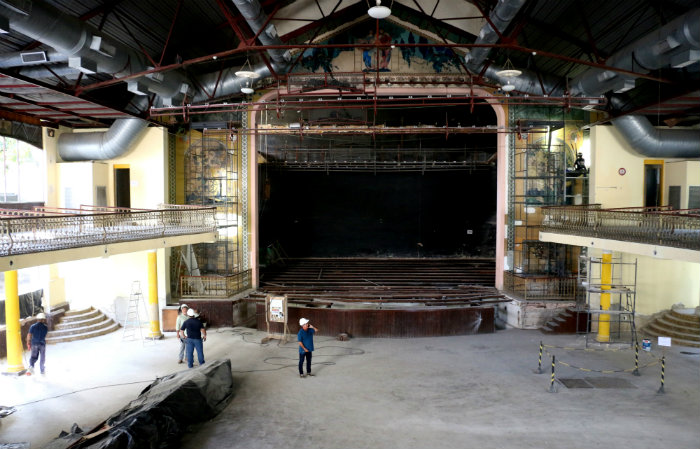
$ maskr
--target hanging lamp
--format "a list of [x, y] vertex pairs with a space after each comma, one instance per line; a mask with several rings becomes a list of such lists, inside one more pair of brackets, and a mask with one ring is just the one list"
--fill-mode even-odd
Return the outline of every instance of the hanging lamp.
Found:
[[368, 13], [369, 16], [375, 19], [385, 19], [391, 15], [391, 8], [381, 5], [381, 0], [376, 0], [376, 5], [369, 8]]

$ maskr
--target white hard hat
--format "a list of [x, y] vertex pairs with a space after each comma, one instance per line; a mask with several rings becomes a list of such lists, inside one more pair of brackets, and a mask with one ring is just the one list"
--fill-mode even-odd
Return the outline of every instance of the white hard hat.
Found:
[[46, 315], [43, 313], [38, 313], [36, 316], [37, 319], [46, 319]]
[[193, 317], [195, 316], [194, 310], [192, 309], [188, 309], [187, 314], [188, 316]]
[[302, 326], [310, 322], [309, 321], [309, 320], [305, 318], [301, 318], [299, 321], [300, 326]]

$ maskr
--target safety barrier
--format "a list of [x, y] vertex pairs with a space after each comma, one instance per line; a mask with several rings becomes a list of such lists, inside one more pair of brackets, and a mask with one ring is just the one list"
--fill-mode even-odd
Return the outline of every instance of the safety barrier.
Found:
[[[532, 370], [536, 374], [542, 374], [542, 356], [543, 352], [550, 356], [552, 361], [550, 386], [548, 392], [558, 392], [554, 385], [555, 377], [555, 364], [558, 363], [563, 366], [575, 369], [584, 372], [594, 372], [603, 374], [630, 373], [636, 376], [640, 376], [639, 353], [639, 344], [635, 341], [635, 355], [634, 368], [624, 369], [595, 369], [582, 367], [556, 359], [556, 355], [551, 353], [545, 348], [560, 349], [570, 351], [601, 352], [614, 352], [621, 351], [621, 349], [608, 349], [580, 348], [546, 345], [540, 340], [537, 370]], [[661, 363], [661, 385], [657, 393], [664, 394], [665, 368], [665, 355], [658, 359], [641, 366], [641, 368], [647, 368], [655, 365]]]
[[227, 298], [251, 287], [251, 271], [247, 270], [242, 272], [231, 275], [221, 276], [222, 275], [189, 276], [185, 275], [180, 277], [180, 293], [182, 298]]

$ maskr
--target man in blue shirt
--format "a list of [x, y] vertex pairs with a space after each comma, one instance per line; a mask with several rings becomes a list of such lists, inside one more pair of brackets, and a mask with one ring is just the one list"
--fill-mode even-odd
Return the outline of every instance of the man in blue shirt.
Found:
[[46, 325], [46, 315], [43, 313], [38, 313], [36, 317], [38, 321], [32, 325], [29, 329], [26, 342], [27, 342], [27, 348], [31, 351], [30, 362], [30, 373], [33, 373], [34, 365], [38, 358], [40, 361], [40, 368], [41, 374], [45, 374], [45, 353], [46, 343], [45, 339], [48, 332], [48, 328]]
[[205, 363], [203, 352], [203, 341], [206, 341], [206, 330], [202, 322], [196, 318], [200, 315], [192, 308], [190, 308], [187, 313], [189, 317], [182, 325], [178, 332], [178, 336], [185, 339], [187, 364], [189, 368], [193, 368], [194, 349], [196, 348], [198, 357], [198, 361], [200, 366]]
[[311, 367], [312, 353], [314, 349], [313, 336], [318, 329], [309, 323], [309, 320], [305, 318], [301, 318], [299, 324], [303, 327], [298, 331], [299, 354], [299, 373], [301, 378], [304, 378], [303, 367], [304, 360], [306, 359], [306, 370], [308, 376], [315, 376], [311, 372]]

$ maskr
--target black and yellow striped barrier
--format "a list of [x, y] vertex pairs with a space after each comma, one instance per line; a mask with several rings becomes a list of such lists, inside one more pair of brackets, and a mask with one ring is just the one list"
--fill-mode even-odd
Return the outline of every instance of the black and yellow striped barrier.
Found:
[[659, 389], [656, 394], [664, 394], [665, 392], [664, 388], [665, 374], [665, 356], [662, 356], [661, 363], [661, 384]]

